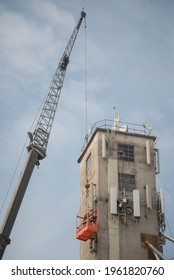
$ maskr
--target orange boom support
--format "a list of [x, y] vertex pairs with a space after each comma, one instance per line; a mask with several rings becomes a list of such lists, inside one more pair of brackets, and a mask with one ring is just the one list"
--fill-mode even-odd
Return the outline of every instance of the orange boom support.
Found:
[[90, 238], [95, 234], [97, 233], [98, 229], [98, 217], [97, 213], [98, 211], [96, 208], [94, 209], [89, 210], [89, 206], [88, 208], [88, 212], [82, 217], [78, 215], [77, 216], [76, 234], [76, 239], [83, 240], [81, 241], [86, 241]]

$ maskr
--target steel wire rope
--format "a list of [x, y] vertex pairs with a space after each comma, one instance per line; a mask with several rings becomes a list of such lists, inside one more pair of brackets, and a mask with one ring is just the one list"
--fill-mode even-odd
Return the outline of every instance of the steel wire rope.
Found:
[[164, 181], [158, 173], [158, 176], [162, 183], [164, 187], [168, 193], [171, 199], [174, 201], [174, 197], [173, 196], [170, 192], [166, 186], [165, 182]]
[[[88, 92], [87, 85], [88, 81], [87, 76], [87, 36], [86, 31], [87, 27], [86, 22], [86, 16], [84, 19], [85, 38], [84, 41], [84, 48], [85, 54], [84, 61], [85, 65], [84, 69], [85, 83], [85, 88], [84, 86], [85, 90], [85, 127], [86, 135], [87, 137], [88, 123], [88, 105], [87, 107], [88, 103], [87, 92]], [[83, 200], [78, 213], [80, 213], [83, 207], [85, 202], [86, 202], [86, 195], [85, 193], [85, 198]], [[82, 191], [83, 193], [83, 190]]]
[[[169, 190], [166, 186], [165, 182], [163, 180], [159, 174], [158, 175], [158, 176], [162, 183], [170, 198], [174, 201], [174, 197], [173, 196]], [[171, 235], [173, 236], [173, 235], [169, 226], [169, 222], [168, 224], [168, 228], [170, 232]], [[165, 219], [167, 220], [166, 217]]]
[[20, 162], [23, 154], [24, 150], [27, 140], [28, 136], [27, 136], [24, 144], [22, 149], [18, 160], [14, 171], [12, 177], [8, 188], [3, 201], [0, 211], [0, 215], [2, 213], [3, 209], [9, 193], [11, 189], [12, 185], [13, 182], [18, 168]]
[[[89, 191], [88, 197], [89, 199], [89, 204], [91, 200], [92, 203], [94, 200], [94, 195]], [[90, 187], [91, 187], [91, 186], [90, 185]]]
[[[168, 248], [169, 250], [168, 246], [172, 247], [171, 246], [171, 242], [173, 246], [174, 244], [172, 242], [168, 241], [168, 243], [166, 243], [164, 247], [166, 252], [167, 257], [169, 258], [169, 255]], [[173, 236], [171, 229], [169, 225], [168, 220], [169, 219], [165, 218], [168, 230], [170, 234], [170, 237], [174, 237]]]
[[[92, 195], [91, 195], [89, 190], [88, 189], [82, 201], [82, 203], [79, 209], [78, 213], [80, 214], [82, 209], [83, 209], [83, 208], [86, 202], [86, 208], [88, 206], [88, 199], [92, 201], [93, 201], [93, 199]], [[84, 210], [86, 211], [87, 209]], [[82, 191], [83, 193], [83, 190]]]
[[[87, 200], [88, 198], [91, 199], [92, 202], [92, 197], [89, 192], [87, 193], [85, 193], [85, 195], [82, 201], [82, 203], [80, 207], [79, 212], [80, 213], [85, 203], [87, 204]], [[83, 193], [83, 190], [82, 191]], [[87, 206], [87, 205], [86, 204], [86, 206]]]
[[165, 218], [167, 225], [168, 230], [172, 238], [173, 238], [174, 235], [173, 234], [171, 229], [169, 225], [168, 219], [166, 218]]
[[86, 16], [85, 18], [84, 24], [85, 32], [85, 115], [86, 131], [86, 137], [88, 134], [88, 79], [87, 64], [87, 31], [86, 33], [87, 28], [86, 21]]
[[78, 213], [81, 213], [81, 211], [86, 201], [86, 196], [85, 196], [82, 201], [82, 203], [79, 209]]
[[[170, 192], [166, 186], [165, 182], [164, 181], [158, 173], [158, 176], [162, 183], [165, 189], [169, 195], [172, 200], [174, 201], [174, 197], [173, 196]], [[170, 233], [171, 237], [173, 237], [173, 234], [171, 229], [169, 225], [168, 219], [165, 217], [166, 223], [167, 223], [167, 227]], [[166, 253], [168, 253], [168, 251], [167, 248], [168, 250], [167, 246], [165, 246], [166, 250]]]

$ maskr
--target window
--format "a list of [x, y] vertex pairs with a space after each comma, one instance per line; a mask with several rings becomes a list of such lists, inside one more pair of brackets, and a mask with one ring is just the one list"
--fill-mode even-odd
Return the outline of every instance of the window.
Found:
[[118, 145], [118, 159], [128, 161], [134, 162], [134, 147], [133, 145], [119, 144]]
[[123, 173], [119, 173], [118, 176], [119, 186], [119, 190], [123, 191], [122, 190], [124, 189], [129, 192], [133, 191], [135, 188], [135, 175]]
[[91, 154], [90, 154], [87, 159], [86, 162], [86, 176], [88, 177], [89, 174], [91, 170]]

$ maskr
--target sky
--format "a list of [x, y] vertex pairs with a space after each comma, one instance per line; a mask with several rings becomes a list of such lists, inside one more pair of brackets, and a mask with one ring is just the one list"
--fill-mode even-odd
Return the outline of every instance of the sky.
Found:
[[[174, 237], [174, 225], [173, 221], [174, 203], [174, 169], [173, 165], [174, 139], [173, 113], [174, 109], [174, 16], [174, 2], [170, 0], [67, 0], [63, 1], [59, 0], [0, 0], [0, 129], [0, 223], [3, 218], [17, 180], [27, 155], [26, 146], [27, 133], [31, 127], [68, 41], [83, 8], [87, 12], [86, 25], [86, 30], [83, 22], [72, 52], [47, 150], [47, 157], [42, 161], [39, 169], [35, 168], [17, 218], [10, 237], [12, 242], [7, 248], [3, 259], [80, 259], [79, 242], [75, 238], [76, 215], [80, 208], [79, 200], [80, 190], [79, 167], [78, 160], [86, 131], [86, 119], [88, 127], [93, 123], [105, 119], [113, 119], [113, 107], [115, 106], [121, 121], [151, 125], [154, 127], [152, 134], [157, 137], [157, 146], [160, 150], [161, 173], [157, 177], [157, 187], [163, 187], [165, 200], [167, 234]], [[167, 258], [174, 258], [174, 245], [168, 242], [163, 251]], [[11, 181], [22, 151], [21, 160], [11, 185]], [[86, 116], [86, 92], [87, 94], [87, 119]], [[88, 72], [85, 80], [85, 68]]]

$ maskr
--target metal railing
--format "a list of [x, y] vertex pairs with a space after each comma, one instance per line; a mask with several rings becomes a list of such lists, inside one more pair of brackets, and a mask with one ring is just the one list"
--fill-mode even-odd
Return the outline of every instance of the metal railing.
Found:
[[156, 259], [159, 259], [166, 260], [165, 256], [157, 249], [148, 241], [146, 241], [146, 245], [149, 246], [147, 247], [151, 249]]
[[147, 135], [151, 135], [152, 130], [153, 128], [151, 124], [148, 128], [146, 125], [147, 124], [137, 124], [128, 122], [120, 121], [116, 124], [113, 120], [104, 119], [104, 120], [99, 121], [92, 124], [91, 125], [89, 129], [89, 133], [84, 135], [85, 142], [81, 150], [83, 153], [83, 151], [90, 140], [92, 136], [98, 128], [109, 129], [113, 131], [115, 131], [132, 134], [138, 134]]

